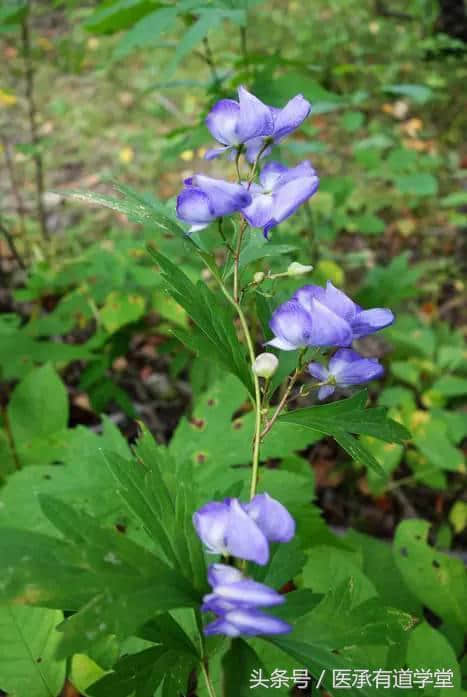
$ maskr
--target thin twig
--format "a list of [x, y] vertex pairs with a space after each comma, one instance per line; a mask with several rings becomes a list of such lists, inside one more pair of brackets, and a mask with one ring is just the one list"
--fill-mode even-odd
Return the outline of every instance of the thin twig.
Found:
[[0, 230], [4, 236], [8, 244], [13, 255], [21, 269], [25, 270], [26, 266], [17, 248], [13, 237], [6, 227], [0, 222]]
[[38, 133], [37, 120], [37, 111], [34, 94], [34, 69], [31, 52], [31, 44], [28, 20], [28, 14], [26, 14], [22, 22], [21, 29], [23, 51], [26, 73], [26, 97], [28, 105], [28, 109], [31, 143], [34, 149], [33, 158], [35, 165], [36, 175], [35, 179], [36, 187], [37, 209], [38, 216], [42, 234], [45, 239], [50, 239], [47, 224], [46, 212], [44, 206], [43, 200], [44, 192], [44, 172], [42, 156], [39, 150], [40, 138]]

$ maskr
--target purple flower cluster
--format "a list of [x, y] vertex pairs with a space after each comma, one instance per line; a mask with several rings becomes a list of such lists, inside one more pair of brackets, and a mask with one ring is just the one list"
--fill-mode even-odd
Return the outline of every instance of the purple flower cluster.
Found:
[[[210, 502], [194, 513], [193, 522], [198, 535], [206, 547], [208, 552], [255, 562], [261, 565], [267, 564], [269, 557], [269, 542], [289, 542], [295, 534], [295, 522], [285, 507], [267, 494], [258, 494], [248, 503], [242, 503], [234, 497], [220, 502]], [[216, 613], [219, 617], [205, 628], [206, 634], [225, 634], [229, 636], [286, 633], [292, 628], [285, 622], [262, 612], [259, 608], [271, 606], [284, 602], [283, 596], [267, 586], [245, 577], [237, 568], [221, 564], [214, 564], [209, 567], [208, 579], [213, 591], [204, 597], [202, 610]]]
[[315, 285], [307, 285], [297, 290], [292, 298], [278, 307], [273, 314], [270, 321], [270, 327], [275, 336], [268, 344], [283, 350], [292, 350], [309, 347], [345, 347], [335, 353], [327, 368], [318, 363], [310, 363], [309, 368], [310, 374], [322, 382], [318, 395], [319, 399], [323, 399], [331, 395], [337, 386], [342, 387], [364, 383], [383, 375], [383, 369], [377, 360], [364, 358], [349, 348], [354, 340], [373, 333], [392, 324], [394, 320], [394, 314], [387, 308], [376, 308], [364, 310], [328, 280], [325, 288]]
[[[289, 169], [277, 162], [270, 162], [259, 174], [259, 184], [244, 181], [236, 184], [200, 175], [185, 180], [185, 187], [177, 198], [177, 217], [190, 225], [189, 233], [201, 230], [215, 219], [240, 211], [251, 226], [262, 229], [266, 238], [271, 229], [293, 214], [302, 204], [316, 192], [320, 180], [308, 161]], [[309, 103], [301, 94], [294, 97], [281, 109], [267, 106], [241, 86], [238, 91], [238, 101], [223, 99], [216, 103], [206, 118], [206, 124], [212, 135], [223, 146], [206, 152], [206, 158], [211, 159], [228, 151], [232, 157], [244, 152], [250, 164], [269, 154], [272, 144], [278, 143], [300, 126], [312, 109]]]

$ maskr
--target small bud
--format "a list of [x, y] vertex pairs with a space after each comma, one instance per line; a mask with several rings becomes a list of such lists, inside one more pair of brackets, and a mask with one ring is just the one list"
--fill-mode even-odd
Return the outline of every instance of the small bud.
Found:
[[259, 284], [263, 282], [265, 278], [265, 273], [260, 271], [255, 273], [253, 278], [254, 282], [254, 283]]
[[276, 371], [279, 363], [278, 359], [274, 354], [270, 353], [260, 353], [256, 358], [254, 363], [252, 367], [253, 371], [257, 376], [265, 378], [270, 378]]
[[298, 262], [292, 262], [289, 266], [286, 273], [290, 276], [299, 276], [307, 274], [313, 270], [313, 265], [304, 265]]

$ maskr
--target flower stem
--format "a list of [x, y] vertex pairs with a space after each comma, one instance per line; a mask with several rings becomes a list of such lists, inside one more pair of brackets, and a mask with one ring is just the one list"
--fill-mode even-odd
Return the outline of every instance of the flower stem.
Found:
[[236, 248], [234, 254], [234, 273], [233, 292], [233, 296], [235, 303], [239, 304], [239, 265], [241, 250], [242, 243], [245, 230], [246, 230], [247, 224], [245, 219], [242, 220], [237, 238]]
[[270, 420], [268, 420], [260, 435], [260, 440], [262, 441], [272, 428], [277, 420], [286, 404], [288, 399], [297, 380], [303, 369], [303, 359], [306, 352], [306, 349], [300, 353], [297, 366], [293, 374], [290, 376], [288, 385]]
[[206, 662], [203, 660], [201, 663], [201, 668], [205, 681], [209, 697], [216, 697], [216, 693], [207, 669]]

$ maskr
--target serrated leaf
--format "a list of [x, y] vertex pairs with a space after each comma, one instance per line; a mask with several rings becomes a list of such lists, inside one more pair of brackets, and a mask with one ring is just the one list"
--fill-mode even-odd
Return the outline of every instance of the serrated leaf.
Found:
[[123, 37], [114, 49], [114, 57], [120, 59], [127, 56], [134, 51], [143, 48], [156, 46], [160, 37], [175, 26], [178, 14], [177, 8], [161, 8], [144, 16], [132, 26], [132, 27]]
[[55, 658], [55, 653], [60, 637], [55, 627], [63, 620], [63, 614], [59, 611], [40, 608], [0, 606], [0, 686], [12, 697], [56, 697], [63, 686], [66, 674], [66, 662]]

